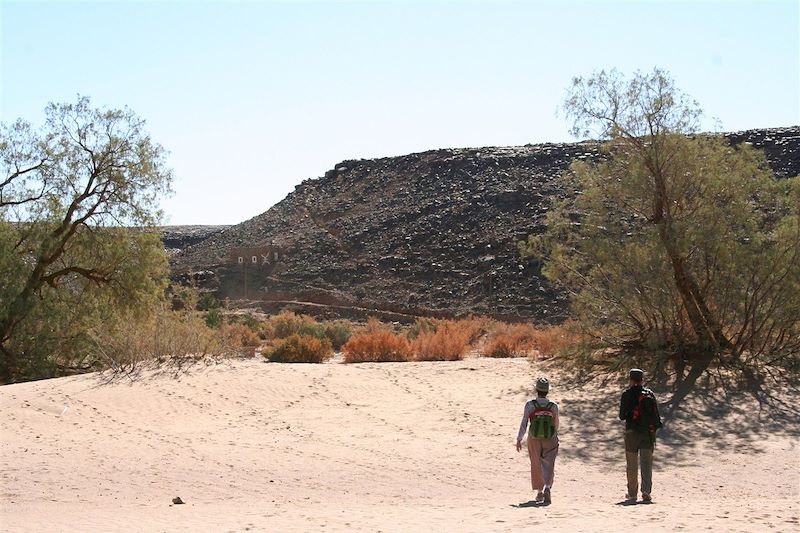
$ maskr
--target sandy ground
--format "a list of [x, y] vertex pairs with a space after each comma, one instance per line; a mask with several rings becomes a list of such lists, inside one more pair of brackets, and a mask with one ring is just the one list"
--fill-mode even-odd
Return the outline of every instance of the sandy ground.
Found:
[[[476, 359], [454, 362], [362, 364], [283, 365], [251, 360], [198, 366], [176, 377], [165, 371], [108, 382], [108, 376], [95, 374], [0, 387], [0, 530], [9, 531], [507, 531], [541, 526], [553, 531], [623, 531], [637, 526], [649, 531], [799, 531], [800, 497], [799, 394], [787, 388], [759, 396], [727, 390], [690, 394], [670, 422], [657, 448], [652, 505], [620, 506], [625, 490], [621, 427], [615, 419], [621, 382], [570, 384], [563, 373], [521, 360]], [[514, 451], [514, 437], [535, 376], [545, 370], [555, 382], [550, 396], [562, 406], [561, 446], [551, 506], [531, 506], [528, 456]], [[185, 505], [171, 504], [180, 495]]]

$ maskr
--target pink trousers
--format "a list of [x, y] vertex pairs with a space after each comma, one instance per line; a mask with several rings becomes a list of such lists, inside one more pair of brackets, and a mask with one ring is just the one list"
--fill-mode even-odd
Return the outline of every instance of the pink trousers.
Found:
[[537, 491], [543, 490], [543, 486], [552, 487], [554, 478], [554, 468], [555, 462], [558, 452], [559, 444], [558, 437], [554, 436], [549, 439], [536, 439], [528, 436], [527, 440], [527, 444], [531, 465], [531, 478], [532, 490]]

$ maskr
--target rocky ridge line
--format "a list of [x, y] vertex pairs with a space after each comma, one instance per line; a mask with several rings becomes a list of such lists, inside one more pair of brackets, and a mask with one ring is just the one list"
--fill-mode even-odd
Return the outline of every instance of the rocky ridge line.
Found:
[[[172, 262], [174, 278], [183, 279], [193, 276], [224, 299], [253, 301], [271, 309], [285, 302], [306, 302], [340, 309], [349, 307], [412, 314], [451, 315], [478, 314], [552, 322], [565, 318], [566, 297], [542, 278], [538, 261], [520, 258], [516, 242], [544, 230], [543, 219], [553, 200], [565, 196], [556, 179], [576, 159], [597, 160], [599, 143], [588, 141], [579, 143], [436, 150], [390, 158], [342, 161], [320, 178], [302, 181], [286, 198], [261, 215], [216, 233], [176, 255]], [[748, 142], [765, 151], [769, 163], [779, 178], [800, 175], [800, 126], [723, 134], [734, 144]], [[283, 251], [280, 263], [257, 267], [233, 264], [228, 255], [236, 247], [275, 245]]]

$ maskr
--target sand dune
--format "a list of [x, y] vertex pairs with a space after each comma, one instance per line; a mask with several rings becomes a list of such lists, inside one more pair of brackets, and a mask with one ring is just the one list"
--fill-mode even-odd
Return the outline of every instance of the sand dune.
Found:
[[[95, 374], [1, 387], [0, 525], [4, 531], [507, 531], [542, 525], [553, 531], [622, 531], [637, 522], [650, 531], [799, 531], [800, 503], [799, 394], [788, 386], [757, 399], [746, 392], [718, 389], [711, 394], [692, 392], [672, 418], [657, 449], [652, 505], [621, 506], [625, 485], [620, 426], [615, 419], [620, 382], [572, 384], [563, 372], [531, 365], [527, 360], [472, 359], [443, 363], [280, 365], [253, 360], [196, 366], [176, 377], [167, 372], [146, 372], [132, 380]], [[552, 398], [561, 404], [563, 426], [552, 506], [525, 507], [531, 497], [527, 456], [515, 452], [513, 444], [523, 405], [532, 388], [532, 379], [543, 370], [553, 377]], [[171, 504], [180, 495], [185, 505]]]

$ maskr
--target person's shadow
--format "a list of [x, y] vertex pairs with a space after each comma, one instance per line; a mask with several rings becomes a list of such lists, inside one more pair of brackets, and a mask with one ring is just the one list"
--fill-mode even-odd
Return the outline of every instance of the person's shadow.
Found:
[[531, 500], [526, 502], [517, 504], [511, 504], [511, 507], [518, 508], [542, 507], [550, 506], [550, 504], [535, 500]]
[[621, 506], [644, 505], [651, 505], [655, 502], [649, 501], [639, 501], [630, 499], [626, 499], [616, 503], [616, 505]]

